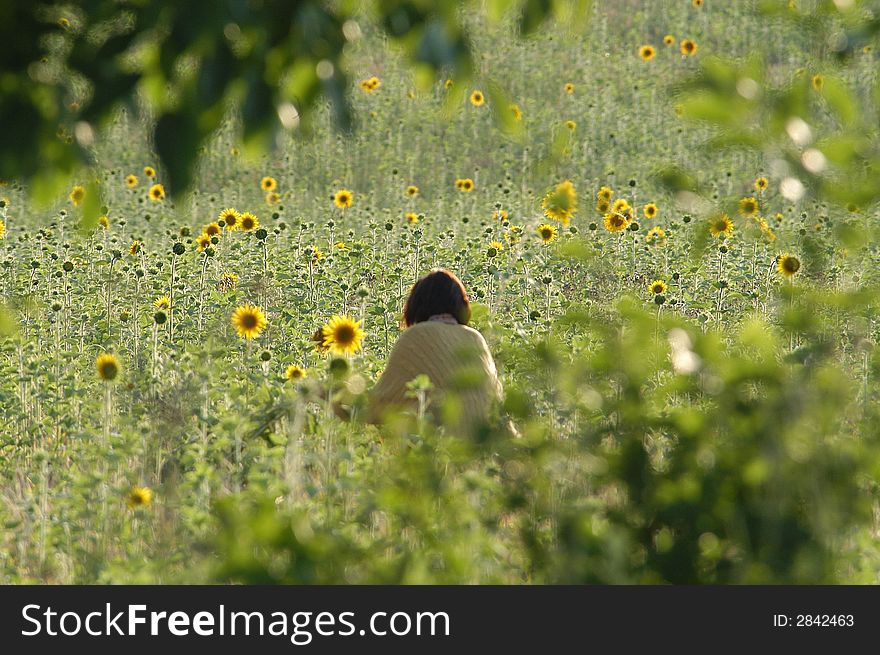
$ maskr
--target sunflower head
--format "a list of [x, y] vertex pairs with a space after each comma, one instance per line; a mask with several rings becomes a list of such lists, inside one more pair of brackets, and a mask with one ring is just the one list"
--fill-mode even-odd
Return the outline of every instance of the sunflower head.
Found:
[[212, 245], [211, 236], [203, 232], [195, 239], [197, 246], [199, 252], [203, 252]]
[[69, 195], [70, 200], [76, 207], [81, 203], [85, 196], [85, 188], [78, 185], [74, 186]]
[[296, 365], [291, 365], [286, 368], [284, 376], [286, 380], [294, 382], [298, 381], [306, 377], [308, 371]]
[[710, 220], [709, 229], [712, 236], [717, 238], [723, 235], [728, 238], [732, 236], [733, 232], [733, 222], [727, 214], [723, 213]]
[[278, 203], [281, 199], [281, 195], [274, 191], [267, 193], [265, 197], [265, 201], [268, 206], [272, 206]]
[[470, 178], [462, 178], [456, 180], [456, 187], [461, 191], [466, 193], [470, 193], [474, 188], [474, 181]]
[[221, 234], [221, 230], [220, 226], [217, 222], [213, 222], [204, 226], [203, 230], [204, 234], [208, 235], [209, 237], [218, 236]]
[[145, 176], [149, 178], [153, 178], [156, 176], [156, 172], [154, 168], [150, 166], [146, 166], [143, 170]]
[[219, 286], [221, 290], [230, 290], [236, 286], [239, 278], [237, 274], [233, 272], [224, 272], [221, 276], [218, 282], [218, 286]]
[[656, 51], [654, 47], [650, 45], [644, 45], [639, 48], [638, 54], [643, 61], [650, 61], [656, 56]]
[[419, 223], [419, 219], [418, 214], [417, 214], [413, 212], [406, 212], [405, 217], [406, 221], [411, 224]]
[[252, 231], [258, 228], [260, 223], [258, 217], [250, 212], [246, 212], [242, 214], [241, 213], [239, 226], [242, 231]]
[[478, 90], [474, 90], [470, 96], [470, 101], [473, 106], [478, 107], [482, 106], [485, 102], [485, 98], [482, 92]]
[[135, 188], [138, 184], [138, 179], [135, 175], [131, 174], [125, 177], [125, 183], [128, 188]]
[[571, 120], [567, 120], [564, 124], [566, 128], [572, 131], [576, 129], [577, 125], [576, 121]]
[[648, 288], [651, 294], [656, 295], [664, 294], [667, 290], [667, 286], [664, 280], [656, 279], [648, 284]]
[[655, 226], [650, 229], [646, 235], [645, 239], [648, 243], [652, 243], [655, 245], [662, 245], [665, 241], [666, 237], [666, 233], [660, 226]]
[[218, 217], [218, 221], [222, 221], [225, 226], [227, 231], [230, 231], [238, 229], [240, 225], [240, 216], [239, 212], [232, 208], [227, 208], [220, 212]]
[[617, 198], [612, 205], [612, 212], [622, 212], [629, 208], [630, 206], [627, 200], [623, 198]]
[[658, 209], [655, 203], [647, 203], [643, 208], [643, 212], [645, 217], [651, 219], [656, 217], [658, 213]]
[[537, 232], [544, 244], [548, 244], [554, 241], [558, 235], [558, 229], [556, 226], [545, 223], [537, 226]]
[[625, 231], [629, 224], [629, 220], [624, 214], [617, 212], [610, 212], [604, 216], [603, 223], [606, 230], [611, 233], [615, 233]]
[[602, 186], [597, 193], [597, 198], [609, 202], [613, 196], [614, 192], [610, 187], [606, 186]]
[[362, 329], [363, 320], [357, 321], [347, 315], [334, 315], [326, 325], [322, 328], [323, 346], [332, 353], [342, 355], [354, 354], [361, 349], [364, 333]]
[[569, 82], [564, 85], [563, 89], [566, 94], [571, 94], [574, 92], [575, 88], [573, 83]]
[[168, 309], [170, 306], [170, 298], [165, 295], [155, 298], [153, 305], [157, 309]]
[[515, 121], [520, 121], [522, 118], [522, 111], [520, 107], [516, 104], [511, 104], [509, 107]]
[[675, 40], [674, 36], [669, 34], [668, 33], [664, 38], [663, 40], [664, 44], [668, 46], [674, 44]]
[[162, 184], [157, 183], [157, 184], [152, 185], [149, 191], [149, 198], [153, 201], [160, 201], [165, 198], [165, 190]]
[[253, 305], [243, 305], [236, 308], [231, 320], [239, 336], [248, 340], [258, 337], [267, 326], [268, 322], [261, 308]]
[[680, 51], [682, 55], [687, 56], [692, 56], [696, 54], [698, 47], [695, 41], [688, 39], [683, 39], [680, 44]]
[[703, 6], [704, 2], [704, 0], [692, 0], [692, 6], [695, 8], [699, 8]]
[[564, 180], [545, 195], [542, 201], [542, 208], [546, 217], [550, 219], [561, 223], [566, 227], [577, 212], [577, 195], [575, 187], [570, 180]]
[[260, 186], [263, 191], [274, 191], [277, 187], [277, 180], [270, 176], [266, 176], [261, 179]]
[[758, 192], [762, 192], [767, 189], [769, 183], [766, 177], [761, 176], [756, 179], [754, 183], [754, 187]]
[[786, 278], [791, 278], [798, 273], [801, 267], [801, 263], [798, 258], [790, 254], [783, 254], [778, 257], [777, 264], [777, 271]]
[[131, 244], [129, 250], [129, 254], [133, 256], [138, 254], [141, 250], [141, 243], [135, 239]]
[[98, 377], [105, 382], [110, 382], [116, 379], [120, 371], [120, 365], [118, 360], [112, 353], [103, 353], [96, 358], [96, 366]]
[[744, 197], [739, 202], [739, 213], [747, 218], [753, 216], [759, 211], [759, 202], [753, 197]]
[[333, 201], [338, 208], [343, 209], [350, 207], [353, 203], [353, 193], [347, 189], [340, 189], [334, 194]]
[[134, 510], [142, 508], [146, 508], [151, 505], [153, 494], [151, 489], [147, 487], [133, 486], [126, 496], [126, 504], [130, 509]]
[[408, 197], [413, 197], [417, 196], [419, 192], [419, 188], [417, 186], [413, 185], [408, 185], [405, 192]]
[[814, 90], [821, 91], [824, 85], [824, 76], [820, 74], [814, 74], [811, 79], [811, 84]]
[[105, 229], [109, 229], [110, 226], [109, 217], [105, 215], [103, 215], [99, 217], [98, 222], [101, 227]]

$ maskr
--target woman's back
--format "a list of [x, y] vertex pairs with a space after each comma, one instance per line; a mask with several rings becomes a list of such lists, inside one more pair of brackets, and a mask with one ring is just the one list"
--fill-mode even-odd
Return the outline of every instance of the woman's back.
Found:
[[494, 362], [484, 339], [478, 331], [453, 321], [427, 320], [412, 325], [401, 334], [391, 353], [385, 370], [371, 393], [370, 418], [376, 421], [388, 407], [412, 407], [416, 401], [408, 397], [407, 384], [419, 375], [426, 375], [431, 381], [433, 388], [429, 395], [435, 413], [441, 403], [452, 416], [446, 416], [447, 421], [465, 430], [487, 419], [492, 403], [500, 398], [501, 390]]

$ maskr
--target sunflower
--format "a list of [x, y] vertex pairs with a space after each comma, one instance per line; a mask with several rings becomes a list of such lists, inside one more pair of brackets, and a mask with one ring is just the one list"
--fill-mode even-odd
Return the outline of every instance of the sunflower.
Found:
[[357, 321], [348, 316], [334, 315], [326, 325], [322, 328], [323, 346], [332, 353], [341, 355], [352, 354], [361, 349], [361, 345], [364, 335], [362, 328], [363, 320]]
[[603, 199], [599, 199], [596, 205], [596, 209], [598, 212], [603, 214], [608, 212], [610, 210], [611, 206], [608, 200]]
[[710, 221], [709, 230], [713, 237], [720, 237], [722, 234], [729, 238], [733, 233], [734, 226], [732, 221], [726, 213], [722, 213]]
[[811, 82], [813, 89], [817, 91], [821, 91], [824, 85], [824, 76], [820, 74], [816, 74], [811, 77]]
[[523, 228], [520, 226], [512, 225], [505, 234], [504, 237], [508, 244], [513, 245], [517, 243], [521, 240], [521, 236], [523, 232]]
[[153, 178], [156, 176], [156, 172], [154, 168], [150, 166], [146, 166], [143, 170], [145, 176], [149, 178]]
[[739, 202], [739, 212], [742, 216], [749, 217], [753, 216], [759, 211], [759, 202], [753, 197], [744, 197]]
[[558, 229], [556, 226], [544, 223], [537, 227], [537, 232], [544, 244], [548, 244], [554, 241], [558, 235]]
[[466, 193], [470, 193], [474, 188], [474, 181], [470, 178], [456, 179], [456, 187], [461, 191]]
[[474, 90], [470, 96], [470, 101], [473, 106], [478, 107], [482, 106], [485, 102], [485, 98], [482, 92], [478, 90]]
[[781, 254], [777, 260], [777, 270], [779, 273], [787, 278], [791, 278], [798, 273], [801, 267], [801, 263], [798, 258], [790, 254]]
[[614, 192], [610, 187], [606, 186], [602, 186], [597, 193], [597, 198], [601, 200], [610, 201], [613, 196]]
[[495, 251], [500, 252], [504, 250], [504, 244], [499, 241], [495, 240], [494, 240], [489, 243], [489, 247], [490, 249], [494, 249]]
[[277, 204], [281, 199], [281, 195], [278, 193], [273, 191], [266, 194], [265, 199], [266, 205], [271, 206]]
[[84, 198], [86, 192], [84, 187], [78, 185], [74, 186], [69, 195], [70, 200], [76, 207], [80, 204]]
[[137, 186], [139, 181], [135, 175], [131, 174], [125, 177], [125, 183], [128, 188], [133, 188]]
[[225, 208], [218, 216], [218, 221], [223, 221], [227, 231], [230, 231], [238, 229], [241, 217], [238, 211], [232, 208]]
[[604, 215], [603, 222], [605, 227], [608, 232], [614, 233], [623, 231], [629, 226], [629, 219], [621, 213], [613, 212]]
[[210, 237], [217, 236], [221, 236], [221, 229], [220, 225], [216, 222], [212, 222], [204, 226], [203, 232]]
[[509, 213], [503, 209], [499, 209], [492, 213], [492, 218], [495, 220], [504, 221], [509, 219]]
[[692, 56], [696, 54], [698, 47], [696, 42], [690, 39], [683, 39], [680, 44], [680, 51], [682, 55], [687, 56]]
[[655, 203], [649, 203], [643, 206], [643, 213], [646, 218], [652, 219], [656, 217], [658, 212], [658, 209]]
[[652, 294], [657, 295], [664, 294], [667, 290], [667, 285], [664, 280], [656, 279], [648, 284], [648, 289]]
[[168, 309], [170, 306], [170, 302], [171, 302], [169, 297], [165, 295], [159, 297], [154, 300], [154, 307], [161, 310], [164, 309]]
[[639, 48], [638, 53], [641, 59], [646, 62], [651, 60], [655, 57], [656, 53], [655, 48], [651, 45], [644, 45]]
[[452, 79], [446, 79], [444, 83], [444, 87], [447, 91], [449, 89], [453, 86], [454, 83]]
[[374, 76], [367, 79], [362, 80], [359, 85], [362, 90], [366, 93], [371, 93], [377, 89], [381, 86], [381, 81], [378, 77]]
[[564, 124], [568, 129], [572, 131], [576, 129], [577, 125], [575, 121], [571, 120], [567, 120]]
[[0, 240], [4, 239], [5, 237], [6, 231], [6, 227], [5, 223], [1, 218], [0, 220]]
[[141, 243], [135, 239], [131, 244], [129, 250], [129, 255], [133, 256], [138, 254], [141, 249]]
[[308, 371], [296, 365], [290, 365], [286, 368], [284, 376], [287, 380], [292, 381], [298, 381], [306, 377]]
[[569, 82], [564, 85], [563, 89], [566, 94], [571, 94], [573, 93], [575, 88], [573, 84]]
[[334, 194], [333, 201], [338, 208], [343, 209], [350, 207], [353, 203], [353, 193], [347, 189], [340, 189]]
[[257, 229], [259, 226], [259, 221], [258, 217], [250, 212], [246, 212], [240, 215], [240, 229], [243, 231], [251, 231]]
[[662, 228], [658, 226], [653, 226], [647, 233], [645, 238], [646, 242], [651, 243], [655, 245], [661, 245], [665, 243], [666, 239], [666, 233]]
[[98, 222], [101, 227], [108, 230], [110, 225], [108, 216], [104, 215], [103, 215], [99, 217]]
[[759, 216], [755, 218], [757, 222], [764, 238], [770, 243], [774, 242], [777, 238], [771, 227], [770, 227], [765, 218]]
[[153, 201], [160, 201], [165, 198], [165, 190], [162, 184], [157, 183], [157, 184], [152, 185], [149, 191], [149, 198]]
[[767, 188], [769, 183], [767, 178], [762, 176], [757, 178], [754, 183], [754, 187], [757, 191], [762, 192]]
[[692, 0], [692, 6], [695, 8], [699, 8], [703, 6], [703, 0]]
[[316, 263], [322, 259], [324, 255], [322, 251], [316, 246], [310, 246], [304, 249], [307, 260]]
[[231, 318], [232, 325], [236, 328], [238, 335], [248, 340], [258, 337], [268, 324], [268, 322], [261, 308], [253, 305], [243, 305], [237, 307]]
[[99, 379], [109, 382], [117, 378], [120, 371], [120, 365], [118, 360], [112, 353], [103, 353], [96, 358], [96, 367]]
[[612, 211], [620, 213], [630, 208], [628, 201], [622, 198], [617, 198], [619, 199], [615, 200], [612, 206]]
[[211, 240], [211, 236], [203, 232], [195, 239], [199, 252], [202, 252], [212, 245]]
[[406, 212], [405, 217], [406, 221], [411, 224], [419, 223], [419, 219], [418, 214], [417, 214], [413, 212]]
[[277, 187], [277, 181], [274, 177], [266, 176], [261, 179], [260, 186], [263, 191], [274, 191]]
[[414, 197], [418, 195], [419, 193], [419, 188], [414, 185], [410, 185], [406, 187], [406, 191], [405, 192], [408, 197]]
[[542, 201], [542, 206], [545, 216], [550, 219], [561, 223], [566, 227], [574, 215], [577, 211], [577, 194], [575, 188], [570, 180], [565, 180], [560, 183], [552, 190], [545, 195]]
[[520, 121], [522, 118], [522, 111], [520, 107], [516, 104], [511, 104], [509, 107], [515, 121]]
[[674, 36], [669, 34], [668, 33], [664, 38], [663, 40], [664, 44], [668, 46], [674, 44], [675, 40]]
[[151, 489], [146, 487], [133, 486], [126, 497], [126, 505], [132, 510], [149, 507], [151, 505], [153, 493]]
[[237, 285], [239, 279], [237, 274], [233, 272], [224, 272], [221, 276], [218, 282], [218, 286], [223, 290], [229, 290], [233, 288]]
[[345, 242], [343, 241], [339, 241], [334, 244], [334, 248], [338, 250], [346, 250], [347, 246]]

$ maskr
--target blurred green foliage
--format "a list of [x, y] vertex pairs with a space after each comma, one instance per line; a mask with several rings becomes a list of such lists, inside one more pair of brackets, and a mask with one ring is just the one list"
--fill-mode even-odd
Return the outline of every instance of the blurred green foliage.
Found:
[[[152, 122], [155, 147], [172, 195], [189, 190], [199, 150], [232, 112], [239, 118], [245, 151], [261, 155], [274, 145], [276, 132], [304, 127], [313, 107], [323, 98], [331, 104], [336, 124], [345, 132], [353, 127], [348, 75], [343, 64], [344, 46], [362, 36], [358, 20], [380, 25], [389, 39], [401, 46], [412, 65], [417, 82], [426, 87], [441, 73], [466, 81], [474, 71], [464, 18], [470, 3], [405, 0], [366, 3], [347, 0], [330, 3], [313, 0], [267, 0], [257, 5], [245, 0], [194, 0], [186, 2], [83, 0], [74, 4], [5, 2], [0, 7], [0, 39], [6, 45], [0, 53], [0, 125], [7, 126], [0, 144], [0, 178], [26, 181], [35, 199], [45, 204], [59, 195], [78, 166], [91, 162], [95, 140], [119, 107], [126, 106], [135, 116], [144, 111]], [[534, 31], [551, 15], [573, 27], [583, 26], [591, 5], [587, 2], [540, 2], [532, 0], [493, 0], [490, 15], [499, 20], [510, 12], [519, 14], [523, 33]], [[92, 226], [99, 215], [90, 211], [86, 221]], [[506, 112], [498, 120], [509, 122]]]

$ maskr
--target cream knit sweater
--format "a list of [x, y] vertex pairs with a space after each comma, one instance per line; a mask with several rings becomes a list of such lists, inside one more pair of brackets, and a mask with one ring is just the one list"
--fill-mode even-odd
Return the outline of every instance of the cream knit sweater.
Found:
[[500, 399], [502, 390], [493, 358], [483, 337], [478, 331], [463, 325], [431, 320], [414, 324], [402, 332], [392, 350], [385, 369], [370, 395], [369, 421], [377, 422], [388, 408], [413, 408], [417, 401], [407, 397], [407, 383], [420, 374], [428, 375], [434, 387], [430, 394], [430, 410], [438, 410], [443, 399], [451, 395], [451, 405], [457, 409], [453, 427], [465, 430], [486, 419], [494, 402]]

